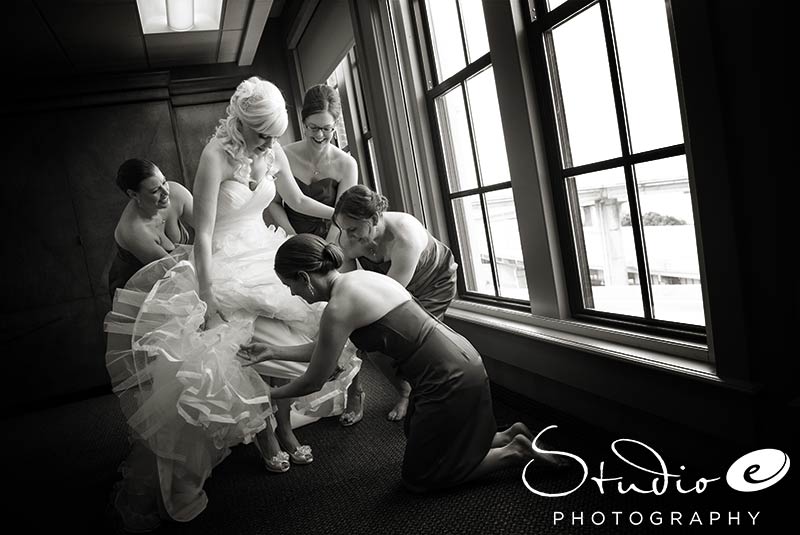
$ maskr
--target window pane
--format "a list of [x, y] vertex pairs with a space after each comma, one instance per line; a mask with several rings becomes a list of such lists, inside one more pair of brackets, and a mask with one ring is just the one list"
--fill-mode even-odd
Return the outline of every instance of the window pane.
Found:
[[436, 107], [443, 152], [450, 189], [454, 192], [477, 187], [477, 178], [469, 133], [466, 110], [461, 85], [453, 89], [436, 99]]
[[487, 210], [497, 271], [500, 296], [525, 300], [529, 300], [529, 296], [516, 214], [512, 192], [511, 188], [486, 193]]
[[371, 136], [367, 140], [367, 149], [369, 160], [371, 176], [373, 183], [373, 188], [378, 188], [380, 184], [380, 176], [378, 171], [377, 160], [377, 155], [375, 149], [374, 142]]
[[455, 0], [428, 0], [426, 4], [428, 11], [428, 19], [439, 81], [440, 82], [451, 76], [466, 66], [461, 33], [459, 25], [457, 8]]
[[581, 221], [573, 221], [573, 231], [582, 233], [584, 250], [577, 250], [578, 258], [585, 258], [585, 268], [580, 270], [584, 283], [584, 292], [592, 292], [584, 296], [585, 306], [596, 310], [644, 317], [636, 253], [630, 219], [630, 211], [623, 168], [617, 168], [573, 177], [579, 209], [571, 212], [580, 214], [591, 213], [591, 221], [581, 215]]
[[[343, 119], [335, 121], [335, 128], [336, 132], [335, 137], [336, 145], [347, 152], [349, 152], [348, 147], [348, 143], [344, 121]], [[341, 102], [341, 95], [339, 87], [339, 83], [337, 73], [338, 67], [327, 79], [326, 84], [334, 89], [340, 97]], [[346, 57], [340, 64], [344, 63], [347, 59]]]
[[553, 10], [565, 2], [567, 0], [547, 0], [548, 5], [548, 9], [551, 11]]
[[487, 185], [510, 181], [510, 175], [495, 83], [492, 66], [467, 81], [467, 91], [473, 123], [473, 129], [481, 174], [482, 184]]
[[661, 0], [612, 0], [611, 5], [631, 141], [633, 152], [639, 152], [684, 143], [683, 135], [665, 1]]
[[687, 168], [685, 155], [641, 164], [635, 166], [654, 306], [654, 318], [659, 319], [701, 325], [705, 323], [697, 249]]
[[466, 39], [469, 58], [468, 61], [472, 62], [489, 52], [488, 40], [482, 4], [482, 0], [460, 0], [460, 4], [463, 24], [466, 35]]
[[463, 270], [467, 290], [496, 296], [494, 289], [482, 212], [478, 195], [453, 200], [453, 209], [461, 257], [459, 264]]
[[[556, 105], [556, 116], [561, 118], [558, 123], [564, 166], [569, 167], [581, 165], [620, 156], [621, 152], [615, 107], [599, 6], [595, 5], [551, 31], [556, 59], [550, 58], [553, 98]], [[563, 105], [563, 113], [559, 110]]]

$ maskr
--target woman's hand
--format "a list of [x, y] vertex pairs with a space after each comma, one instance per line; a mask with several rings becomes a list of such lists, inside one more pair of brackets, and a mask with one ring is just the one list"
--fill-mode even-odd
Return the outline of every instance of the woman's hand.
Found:
[[207, 328], [211, 322], [216, 321], [217, 315], [223, 321], [227, 322], [228, 320], [222, 311], [216, 298], [212, 292], [207, 292], [200, 296], [202, 300], [206, 303], [207, 307], [205, 315], [205, 322], [204, 324]]
[[275, 359], [277, 356], [274, 348], [265, 343], [253, 342], [242, 346], [237, 354], [241, 358], [247, 361], [243, 366], [250, 366], [268, 360]]

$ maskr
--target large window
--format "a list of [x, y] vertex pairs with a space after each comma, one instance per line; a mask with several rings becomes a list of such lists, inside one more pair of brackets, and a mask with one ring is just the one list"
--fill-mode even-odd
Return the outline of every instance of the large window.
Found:
[[671, 329], [686, 333], [704, 333], [704, 312], [691, 194], [667, 1], [661, 0], [570, 0], [565, 2], [530, 0], [534, 5], [529, 31], [533, 65], [543, 89], [540, 96], [547, 120], [544, 129], [562, 237], [573, 316]]
[[724, 277], [706, 276], [716, 256], [700, 256], [700, 222], [696, 198], [713, 194], [713, 184], [724, 184], [724, 171], [714, 175], [723, 159], [711, 139], [720, 132], [715, 112], [703, 113], [713, 101], [714, 89], [701, 87], [710, 61], [710, 47], [677, 55], [703, 37], [692, 16], [706, 16], [689, 1], [674, 8], [668, 0], [385, 0], [392, 5], [399, 52], [407, 75], [404, 86], [413, 149], [422, 178], [437, 174], [436, 194], [427, 199], [437, 221], [445, 221], [447, 237], [459, 263], [459, 299], [452, 314], [462, 319], [515, 329], [516, 320], [531, 324], [533, 337], [551, 329], [565, 334], [570, 343], [584, 344], [582, 336], [624, 345], [623, 352], [647, 351], [708, 361], [705, 302], [724, 291]]
[[526, 304], [529, 298], [502, 125], [481, 0], [427, 0], [421, 11], [428, 64], [432, 80], [426, 95], [436, 141], [441, 187], [446, 196], [446, 208], [452, 243], [461, 267], [459, 282], [461, 294], [476, 299], [487, 299], [520, 305]]

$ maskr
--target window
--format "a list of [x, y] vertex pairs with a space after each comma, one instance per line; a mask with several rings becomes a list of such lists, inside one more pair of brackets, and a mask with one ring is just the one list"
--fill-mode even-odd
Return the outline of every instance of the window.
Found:
[[427, 0], [421, 11], [422, 24], [428, 52], [428, 63], [434, 80], [426, 95], [431, 122], [434, 126], [441, 187], [446, 197], [446, 209], [453, 248], [461, 267], [459, 281], [461, 294], [477, 299], [487, 299], [523, 306], [529, 298], [502, 125], [481, 0]]
[[[587, 338], [622, 344], [617, 353], [648, 359], [637, 350], [701, 361], [713, 360], [706, 340], [706, 301], [726, 293], [725, 285], [737, 280], [708, 268], [735, 257], [724, 244], [725, 255], [698, 254], [699, 235], [712, 240], [729, 219], [697, 213], [695, 196], [718, 203], [713, 189], [726, 190], [725, 160], [715, 141], [722, 132], [715, 104], [711, 52], [694, 17], [706, 21], [707, 13], [698, 3], [682, 4], [674, 10], [667, 0], [386, 0], [396, 7], [391, 30], [399, 36], [397, 52], [408, 75], [405, 104], [421, 182], [434, 184], [436, 195], [424, 199], [440, 234], [446, 234], [460, 264], [459, 299], [453, 306], [453, 317], [486, 325], [505, 325], [514, 333], [519, 322], [531, 324], [534, 338], [550, 329], [581, 345]], [[678, 56], [672, 52], [701, 42], [705, 48]], [[733, 321], [720, 313], [714, 321]], [[609, 348], [601, 343], [595, 348], [602, 353]]]
[[528, 25], [533, 67], [541, 87], [549, 88], [539, 96], [547, 118], [544, 127], [559, 224], [568, 230], [562, 242], [572, 316], [681, 331], [688, 335], [705, 333], [704, 310], [689, 179], [667, 3], [663, 0], [618, 0], [547, 2], [536, 0], [533, 12], [541, 14]]
[[[332, 74], [328, 78], [326, 83], [337, 90], [341, 99], [343, 111], [343, 120], [336, 123], [335, 143], [344, 151], [352, 154], [359, 163], [359, 171], [363, 183], [373, 188], [379, 183], [377, 168], [375, 164], [376, 158], [372, 132], [365, 108], [363, 89], [361, 85], [355, 48], [351, 48]], [[348, 138], [348, 128], [351, 129], [352, 136]]]

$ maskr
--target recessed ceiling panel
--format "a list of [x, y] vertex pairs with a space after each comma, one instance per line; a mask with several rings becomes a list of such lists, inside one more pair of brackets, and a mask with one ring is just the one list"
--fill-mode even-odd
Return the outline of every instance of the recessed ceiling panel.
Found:
[[219, 32], [215, 31], [208, 32], [190, 32], [146, 35], [145, 38], [148, 55], [151, 67], [163, 67], [179, 65], [216, 63], [217, 59]]
[[251, 0], [227, 0], [226, 5], [226, 9], [223, 24], [223, 30], [239, 30], [244, 29]]
[[218, 58], [218, 62], [223, 63], [236, 62], [238, 58], [238, 54], [241, 42], [242, 30], [233, 30], [231, 31], [223, 31], [220, 46]]
[[222, 0], [136, 0], [138, 7], [143, 33], [150, 34], [173, 32], [219, 30], [222, 16]]

